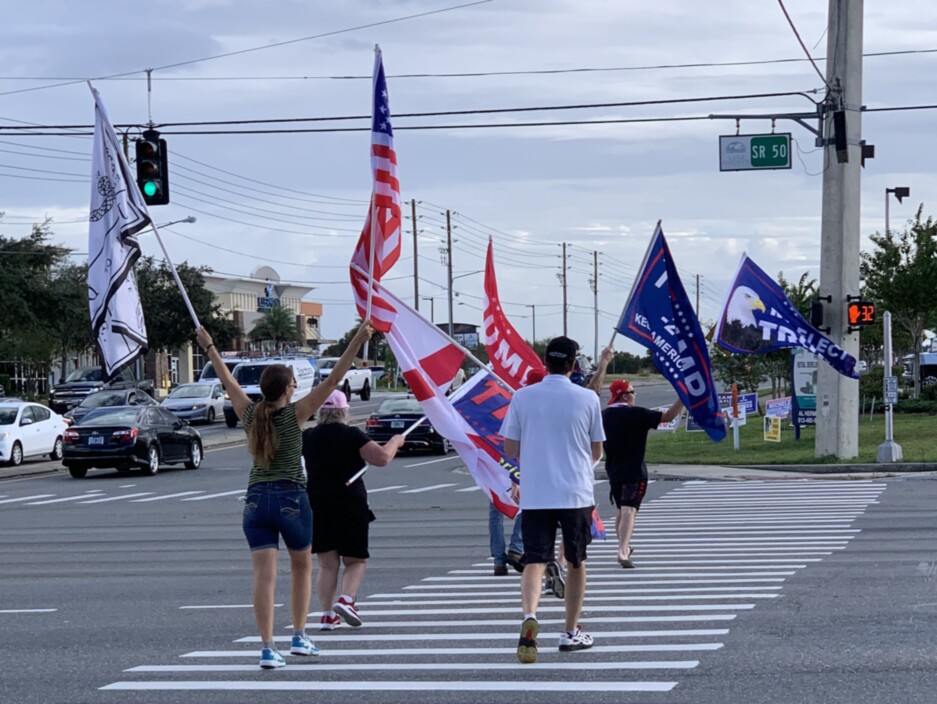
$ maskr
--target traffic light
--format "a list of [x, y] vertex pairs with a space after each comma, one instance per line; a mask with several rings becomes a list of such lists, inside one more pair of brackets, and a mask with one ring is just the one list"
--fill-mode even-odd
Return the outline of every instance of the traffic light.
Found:
[[164, 205], [169, 203], [168, 154], [165, 140], [159, 137], [159, 132], [155, 130], [148, 130], [143, 132], [142, 138], [135, 143], [136, 155], [137, 183], [146, 205]]
[[870, 325], [876, 323], [876, 307], [874, 302], [862, 300], [854, 300], [847, 303], [847, 319], [850, 327], [861, 327]]

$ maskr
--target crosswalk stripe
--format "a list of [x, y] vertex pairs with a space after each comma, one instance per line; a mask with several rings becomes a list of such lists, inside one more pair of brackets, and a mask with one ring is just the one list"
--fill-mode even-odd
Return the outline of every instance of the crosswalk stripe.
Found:
[[[425, 641], [443, 641], [457, 638], [462, 641], [477, 640], [517, 640], [517, 633], [512, 631], [508, 633], [438, 633], [430, 634], [424, 633], [402, 634], [368, 634], [366, 637], [369, 642]], [[660, 630], [589, 632], [595, 638], [641, 638], [719, 636], [728, 634], [730, 629], [689, 629], [685, 630]], [[359, 633], [349, 634], [329, 632], [320, 635], [319, 643], [338, 641], [361, 641], [362, 637]], [[261, 643], [260, 636], [250, 636], [235, 640], [234, 643]], [[275, 642], [291, 642], [292, 635], [274, 636]], [[475, 623], [470, 621], [463, 624], [471, 628]], [[514, 620], [511, 625], [517, 625]]]
[[[521, 671], [538, 670], [608, 670], [693, 669], [700, 665], [698, 660], [686, 661], [658, 661], [580, 662], [546, 663], [523, 664], [517, 663], [484, 663], [484, 670], [517, 670]], [[480, 667], [478, 663], [371, 663], [365, 664], [329, 663], [329, 671], [399, 670], [404, 671], [477, 671]], [[246, 672], [255, 673], [257, 669], [256, 665], [218, 664], [214, 665], [175, 665], [137, 666], [124, 671], [133, 673], [144, 672], [160, 673], [235, 672]], [[306, 665], [290, 663], [289, 672], [304, 671], [322, 673], [322, 665]]]
[[367, 491], [369, 495], [378, 493], [397, 489], [406, 488], [407, 485], [391, 485], [393, 486], [382, 487], [374, 489], [369, 488]]
[[0, 500], [0, 504], [8, 504], [28, 501], [32, 499], [39, 499], [56, 496], [54, 494], [38, 494], [24, 497], [14, 498], [10, 499]]
[[[322, 650], [318, 657], [332, 658], [337, 657], [435, 656], [446, 655], [515, 655], [516, 647], [503, 648], [499, 647], [458, 647], [442, 648], [434, 646], [425, 648], [351, 648], [347, 649], [333, 648]], [[723, 648], [723, 643], [670, 643], [665, 644], [615, 645], [596, 645], [590, 650], [594, 653], [630, 653], [715, 651]], [[255, 659], [257, 655], [256, 649], [244, 650], [206, 651], [195, 651], [183, 654], [181, 658], [246, 658]], [[290, 654], [283, 651], [284, 658], [289, 658]]]
[[53, 499], [49, 499], [38, 501], [34, 501], [24, 504], [28, 506], [37, 506], [74, 501], [78, 501], [82, 499], [87, 499], [94, 496], [94, 494], [83, 493], [85, 494], [76, 495]]
[[[235, 691], [371, 691], [379, 692], [394, 691], [425, 691], [429, 692], [448, 691], [480, 691], [503, 692], [506, 684], [500, 681], [431, 681], [421, 680], [399, 681], [331, 681], [323, 680], [301, 681], [273, 680], [246, 681], [214, 681], [118, 682], [103, 686], [101, 690], [164, 691], [210, 691], [214, 690]], [[523, 685], [524, 692], [569, 692], [578, 694], [584, 692], [668, 692], [676, 686], [677, 682], [593, 681], [532, 681], [524, 680]]]

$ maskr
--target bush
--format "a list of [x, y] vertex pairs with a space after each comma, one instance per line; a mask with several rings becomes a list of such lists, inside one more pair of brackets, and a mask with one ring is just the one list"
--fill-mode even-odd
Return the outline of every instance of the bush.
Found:
[[894, 413], [917, 414], [924, 414], [937, 415], [937, 400], [911, 399], [906, 400], [901, 400], [894, 408]]

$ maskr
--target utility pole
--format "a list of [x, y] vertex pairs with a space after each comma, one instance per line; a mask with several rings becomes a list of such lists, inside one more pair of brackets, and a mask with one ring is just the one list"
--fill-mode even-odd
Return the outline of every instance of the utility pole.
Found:
[[453, 268], [452, 245], [451, 218], [451, 212], [447, 208], [446, 213], [447, 243], [447, 267], [448, 289], [448, 309], [449, 317], [448, 332], [450, 339], [453, 335]]
[[696, 292], [696, 301], [695, 310], [697, 321], [699, 318], [700, 296], [700, 275], [696, 273]]
[[567, 314], [568, 310], [567, 305], [567, 242], [562, 242], [562, 273], [561, 277], [563, 293], [563, 336], [567, 336]]
[[435, 324], [434, 307], [434, 297], [430, 296], [431, 297], [423, 297], [424, 300], [428, 300], [431, 305], [431, 323]]
[[597, 258], [598, 252], [594, 250], [593, 255], [593, 263], [594, 267], [592, 284], [592, 288], [594, 295], [594, 351], [593, 364], [598, 364], [599, 355], [598, 348], [599, 343], [598, 340], [599, 313], [598, 308], [598, 262]]
[[[862, 57], [863, 39], [863, 0], [829, 0], [827, 67], [828, 96], [825, 103], [823, 135], [835, 135], [824, 145], [826, 167], [823, 173], [820, 284], [820, 296], [833, 296], [825, 314], [832, 341], [858, 359], [858, 335], [850, 332], [845, 313], [847, 296], [859, 295], [859, 282], [861, 154]], [[852, 458], [858, 456], [858, 382], [837, 372], [826, 363], [818, 366], [815, 456], [820, 457], [833, 455], [839, 458]]]
[[420, 299], [419, 292], [418, 259], [418, 244], [416, 207], [416, 203], [415, 199], [411, 199], [411, 211], [413, 239], [413, 253], [414, 301], [415, 308], [418, 312]]
[[535, 304], [524, 304], [531, 309], [532, 313], [532, 342], [536, 343], [537, 338], [536, 337], [536, 321], [535, 308], [536, 308]]

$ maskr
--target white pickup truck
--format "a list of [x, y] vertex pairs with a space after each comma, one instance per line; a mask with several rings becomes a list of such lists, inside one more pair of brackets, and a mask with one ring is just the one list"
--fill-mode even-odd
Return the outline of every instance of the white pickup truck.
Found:
[[[370, 399], [372, 384], [372, 378], [371, 371], [367, 368], [359, 369], [354, 365], [346, 373], [338, 388], [343, 391], [349, 400], [353, 393], [358, 394], [361, 400], [366, 401]], [[317, 360], [320, 376], [323, 380], [327, 377], [339, 359], [338, 357], [324, 357]]]

